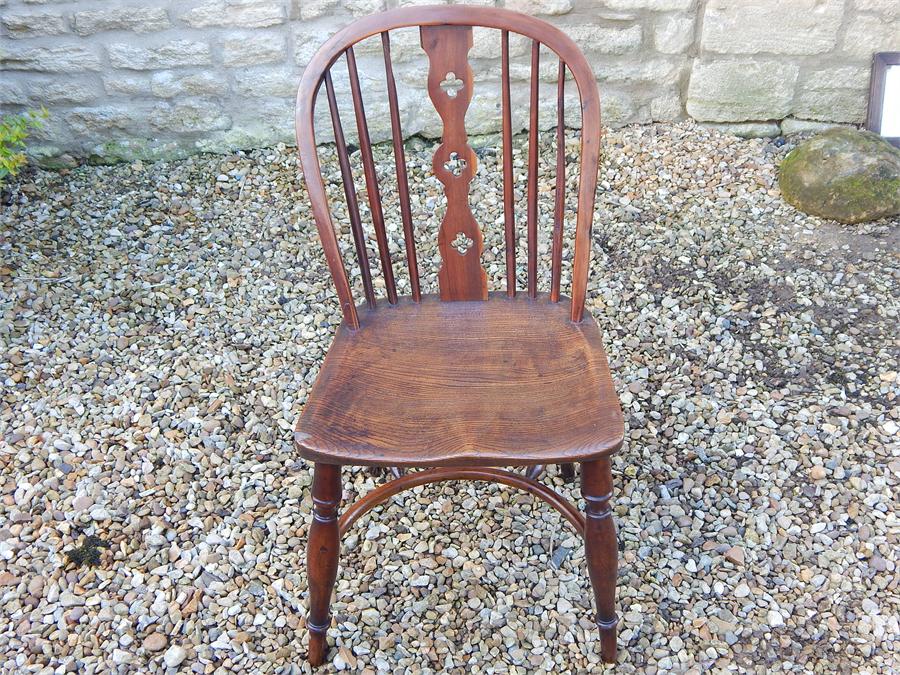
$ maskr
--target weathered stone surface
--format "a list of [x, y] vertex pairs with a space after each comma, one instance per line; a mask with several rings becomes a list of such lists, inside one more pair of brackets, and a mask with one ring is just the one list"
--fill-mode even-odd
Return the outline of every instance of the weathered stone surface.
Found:
[[239, 95], [252, 97], [262, 96], [290, 97], [295, 96], [301, 75], [290, 68], [280, 67], [274, 69], [256, 68], [234, 72], [233, 77], [235, 93]]
[[166, 9], [159, 7], [145, 7], [135, 6], [76, 12], [73, 17], [74, 31], [82, 36], [110, 30], [126, 30], [143, 33], [163, 30], [171, 26]]
[[844, 51], [860, 58], [868, 59], [874, 52], [893, 51], [900, 49], [900, 21], [894, 21], [887, 17], [861, 14], [856, 16], [846, 30], [842, 45]]
[[325, 16], [340, 6], [340, 0], [298, 0], [299, 8], [299, 17], [305, 21]]
[[74, 45], [63, 46], [0, 50], [0, 66], [7, 70], [32, 70], [36, 71], [66, 73], [100, 70], [100, 60], [96, 52], [93, 48]]
[[259, 33], [258, 34], [234, 35], [222, 41], [221, 46], [221, 54], [223, 64], [230, 67], [239, 66], [247, 66], [284, 60], [287, 50], [286, 40], [282, 35]]
[[861, 123], [865, 120], [867, 105], [867, 89], [835, 89], [833, 90], [802, 90], [796, 95], [792, 109], [793, 114], [805, 119], [849, 123]]
[[655, 11], [686, 10], [691, 8], [695, 5], [695, 0], [604, 0], [603, 4], [607, 7], [620, 10], [645, 9]]
[[779, 184], [785, 200], [806, 213], [847, 223], [863, 222], [900, 214], [900, 151], [874, 133], [846, 128], [839, 128], [827, 131], [798, 145], [783, 161], [780, 169]]
[[69, 32], [65, 17], [57, 13], [41, 12], [43, 13], [17, 14], [7, 14], [3, 16], [1, 21], [10, 38], [23, 38], [64, 34]]
[[567, 34], [587, 53], [621, 54], [637, 50], [640, 46], [642, 38], [642, 28], [638, 25], [623, 29], [591, 25], [578, 25], [567, 28]]
[[878, 12], [891, 19], [896, 18], [900, 15], [900, 4], [894, 0], [855, 0], [854, 5], [858, 10]]
[[0, 81], [0, 104], [5, 105], [25, 105], [28, 101], [28, 97], [22, 86], [9, 81], [7, 77]]
[[703, 126], [715, 129], [721, 132], [731, 134], [743, 138], [771, 138], [779, 136], [781, 132], [779, 124], [761, 122], [757, 123], [751, 122], [749, 123], [705, 123]]
[[92, 136], [96, 138], [103, 138], [105, 134], [113, 130], [128, 131], [134, 124], [137, 113], [133, 108], [121, 106], [104, 106], [99, 108], [77, 109], [66, 115], [66, 120], [70, 127], [78, 134], [84, 136]]
[[795, 83], [800, 69], [796, 65], [774, 61], [698, 61], [692, 70], [687, 99], [687, 112], [700, 121], [723, 122], [780, 119], [790, 114]]
[[385, 0], [344, 0], [344, 5], [354, 16], [365, 16], [386, 10], [386, 5]]
[[803, 84], [804, 88], [813, 89], [868, 89], [870, 74], [870, 68], [861, 66], [848, 66], [844, 67], [825, 68], [808, 74]]
[[667, 54], [678, 54], [686, 52], [693, 43], [694, 39], [695, 19], [688, 15], [661, 16], [657, 21], [654, 31], [654, 45], [657, 51]]
[[223, 111], [220, 105], [211, 100], [201, 99], [187, 99], [174, 104], [165, 103], [154, 106], [149, 118], [150, 124], [158, 130], [172, 131], [177, 133], [207, 131], [225, 129], [230, 125], [231, 120]]
[[189, 26], [197, 28], [228, 26], [243, 28], [255, 28], [273, 26], [283, 23], [286, 18], [283, 3], [273, 0], [214, 0], [185, 11], [180, 18]]
[[102, 79], [105, 92], [112, 95], [150, 95], [150, 76], [145, 74], [137, 74], [117, 72], [109, 75], [104, 75]]
[[55, 104], [66, 103], [81, 104], [93, 101], [96, 97], [96, 89], [90, 83], [75, 81], [62, 82], [46, 78], [29, 78], [28, 88], [31, 99], [35, 101], [44, 101]]
[[676, 91], [666, 95], [656, 97], [651, 100], [650, 107], [651, 117], [653, 121], [673, 121], [681, 118], [684, 113], [681, 98]]
[[704, 18], [701, 46], [706, 50], [719, 53], [744, 54], [767, 52], [782, 54], [812, 54], [826, 52], [835, 45], [843, 14], [843, 0], [793, 0], [788, 8], [782, 0], [756, 0], [752, 2], [734, 2], [730, 0], [709, 0]]
[[787, 118], [781, 121], [782, 134], [786, 136], [802, 133], [815, 132], [821, 132], [841, 126], [838, 124], [791, 118]]
[[566, 14], [572, 10], [574, 6], [573, 0], [507, 0], [504, 5], [507, 9], [533, 15], [561, 15]]
[[177, 40], [153, 47], [143, 47], [125, 43], [110, 44], [107, 49], [110, 62], [114, 67], [119, 68], [137, 70], [151, 70], [181, 66], [196, 65], [206, 65], [211, 63], [211, 54], [209, 45], [205, 43], [186, 40]]
[[150, 81], [150, 90], [153, 95], [163, 98], [170, 98], [181, 95], [196, 96], [217, 96], [225, 94], [228, 88], [226, 79], [222, 76], [211, 72], [203, 72], [187, 74], [169, 71], [163, 71], [158, 73], [154, 73]]

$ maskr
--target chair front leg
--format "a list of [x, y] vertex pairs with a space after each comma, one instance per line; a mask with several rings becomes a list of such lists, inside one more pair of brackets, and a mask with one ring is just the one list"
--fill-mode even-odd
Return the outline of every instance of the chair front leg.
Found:
[[596, 621], [600, 631], [602, 660], [607, 663], [615, 663], [617, 650], [616, 641], [617, 617], [615, 611], [615, 598], [617, 574], [617, 542], [610, 501], [612, 494], [612, 477], [609, 457], [582, 463], [582, 493], [586, 501], [584, 538], [587, 564], [597, 608]]
[[329, 611], [331, 596], [337, 575], [340, 540], [338, 517], [338, 508], [341, 496], [340, 466], [318, 463], [315, 466], [312, 486], [313, 518], [309, 532], [307, 552], [307, 566], [309, 597], [309, 612], [307, 622], [309, 633], [309, 663], [313, 666], [322, 665], [326, 655], [326, 633], [330, 623]]

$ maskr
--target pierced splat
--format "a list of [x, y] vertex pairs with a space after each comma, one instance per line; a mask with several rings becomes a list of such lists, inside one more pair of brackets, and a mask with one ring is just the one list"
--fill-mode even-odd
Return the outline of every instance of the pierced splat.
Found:
[[451, 152], [448, 161], [443, 164], [444, 168], [458, 178], [467, 167], [467, 163], [465, 159], [460, 158], [457, 152]]
[[460, 255], [465, 255], [474, 243], [474, 241], [462, 232], [459, 232], [451, 243], [452, 247], [458, 251]]
[[443, 81], [441, 81], [440, 86], [447, 96], [451, 98], [455, 98], [460, 90], [464, 85], [463, 81], [458, 78], [453, 71], [449, 71], [446, 75]]
[[472, 97], [472, 72], [468, 60], [468, 53], [473, 43], [471, 26], [451, 25], [421, 26], [421, 44], [429, 59], [428, 93], [443, 123], [442, 141], [434, 155], [432, 165], [436, 177], [443, 183], [447, 202], [447, 209], [439, 229], [438, 242], [442, 263], [438, 275], [441, 300], [487, 300], [487, 278], [481, 262], [483, 243], [482, 233], [469, 208], [469, 186], [477, 167], [477, 157], [468, 143], [465, 125], [465, 115]]

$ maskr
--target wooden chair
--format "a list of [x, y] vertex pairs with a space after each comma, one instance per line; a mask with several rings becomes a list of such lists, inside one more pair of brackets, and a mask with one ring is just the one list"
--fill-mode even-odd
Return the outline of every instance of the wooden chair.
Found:
[[[401, 491], [431, 482], [465, 480], [495, 481], [530, 492], [560, 512], [584, 537], [588, 569], [596, 600], [603, 660], [615, 662], [617, 545], [610, 504], [612, 485], [610, 457], [622, 444], [625, 428], [597, 324], [584, 310], [600, 142], [599, 96], [591, 68], [575, 44], [560, 30], [533, 17], [495, 8], [439, 6], [401, 8], [358, 20], [325, 42], [308, 65], [298, 91], [296, 119], [298, 146], [312, 210], [344, 317], [296, 428], [295, 441], [299, 454], [315, 464], [312, 488], [313, 514], [307, 553], [309, 591], [309, 661], [315, 666], [325, 661], [330, 599], [337, 574], [340, 537], [359, 517]], [[445, 188], [447, 208], [437, 236], [441, 260], [438, 297], [421, 293], [398, 101], [390, 50], [392, 29], [419, 27], [422, 46], [429, 59], [428, 94], [443, 122], [442, 142], [433, 157], [433, 171]], [[473, 76], [468, 57], [476, 26], [501, 31], [502, 158], [506, 277], [506, 291], [489, 293], [482, 261], [483, 236], [469, 207], [469, 185], [476, 172], [476, 155], [468, 144], [464, 116], [472, 96]], [[398, 298], [353, 45], [378, 34], [382, 44], [400, 208], [412, 296]], [[538, 90], [540, 44], [558, 55], [556, 181], [550, 289], [537, 292]], [[527, 289], [516, 288], [516, 261], [509, 46], [510, 32], [532, 39], [527, 188]], [[361, 305], [355, 304], [328, 205], [315, 140], [315, 99], [324, 82], [365, 298]], [[346, 62], [358, 133], [362, 165], [387, 296], [376, 300], [349, 158], [330, 69], [343, 56]], [[560, 293], [565, 181], [564, 86], [566, 67], [577, 85], [582, 113], [580, 176], [570, 300]], [[341, 465], [391, 467], [396, 477], [339, 513]], [[560, 462], [570, 475], [572, 463], [580, 463], [585, 514], [538, 480], [544, 465]], [[454, 92], [441, 85], [449, 76], [459, 89]], [[525, 473], [500, 467], [530, 467]]]

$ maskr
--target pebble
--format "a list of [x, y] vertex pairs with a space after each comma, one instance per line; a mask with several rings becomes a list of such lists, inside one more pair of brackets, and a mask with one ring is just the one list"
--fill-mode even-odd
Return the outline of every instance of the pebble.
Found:
[[[0, 484], [7, 519], [0, 523], [0, 672], [46, 672], [61, 670], [151, 672], [305, 673], [309, 467], [293, 450], [292, 430], [341, 318], [292, 148], [281, 147], [221, 156], [199, 155], [169, 162], [75, 167], [63, 173], [30, 169], [4, 183], [0, 217], [0, 447], [0, 455], [16, 473]], [[621, 544], [617, 603], [621, 672], [728, 672], [765, 667], [818, 672], [890, 672], [900, 648], [891, 595], [898, 570], [895, 524], [900, 464], [894, 448], [898, 433], [898, 223], [887, 221], [844, 227], [796, 212], [777, 193], [777, 166], [793, 144], [739, 139], [689, 123], [612, 129], [604, 136], [587, 307], [600, 324], [627, 427], [624, 445], [613, 459], [615, 519]], [[596, 630], [582, 543], [558, 514], [525, 494], [503, 486], [461, 482], [424, 486], [392, 498], [354, 526], [345, 540], [332, 609], [329, 663], [353, 672], [600, 672]], [[430, 173], [435, 143], [418, 137], [407, 144], [423, 291], [437, 291], [436, 235], [444, 194]], [[490, 138], [480, 152], [470, 202], [485, 235], [484, 263], [492, 289], [503, 289], [501, 155]], [[388, 238], [401, 294], [409, 292], [396, 187], [382, 184]], [[342, 246], [354, 248], [333, 147], [320, 152]], [[349, 466], [342, 471], [345, 506], [386, 480]], [[553, 131], [540, 135], [540, 194], [553, 195]], [[540, 288], [548, 288], [551, 210], [540, 210]], [[79, 567], [64, 554], [97, 536], [100, 565]], [[542, 480], [579, 505], [579, 488], [551, 465]], [[389, 144], [374, 147], [379, 178], [394, 174]], [[571, 232], [577, 171], [567, 173], [566, 233]], [[526, 174], [527, 138], [516, 136], [513, 157], [516, 173]], [[571, 276], [571, 247], [563, 255], [563, 283]], [[347, 257], [352, 286], [361, 288], [359, 270]], [[378, 261], [377, 248], [367, 228], [369, 258]], [[566, 145], [574, 160], [578, 141], [572, 131]], [[811, 649], [831, 640], [840, 650]]]
[[171, 668], [177, 668], [187, 657], [187, 653], [185, 649], [179, 645], [171, 645], [166, 651], [163, 657], [163, 659], [166, 665]]
[[167, 644], [167, 640], [166, 636], [155, 631], [145, 638], [143, 642], [143, 648], [152, 652], [160, 651], [165, 648]]

